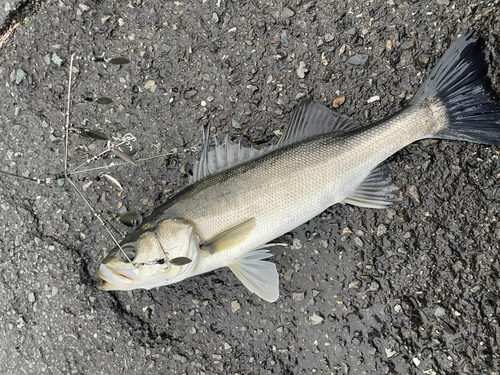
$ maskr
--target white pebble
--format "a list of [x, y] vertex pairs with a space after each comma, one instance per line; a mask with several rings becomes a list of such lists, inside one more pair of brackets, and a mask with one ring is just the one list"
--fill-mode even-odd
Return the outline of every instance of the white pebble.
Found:
[[367, 103], [372, 103], [381, 99], [380, 98], [377, 94], [376, 96], [374, 96], [370, 97], [367, 101]]

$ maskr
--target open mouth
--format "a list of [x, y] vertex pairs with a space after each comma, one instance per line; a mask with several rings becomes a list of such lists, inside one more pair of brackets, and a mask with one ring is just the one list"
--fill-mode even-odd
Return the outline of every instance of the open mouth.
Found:
[[136, 273], [132, 270], [116, 270], [108, 268], [105, 264], [101, 264], [98, 273], [101, 279], [98, 285], [99, 289], [104, 290], [126, 290], [130, 289], [133, 285], [137, 277]]

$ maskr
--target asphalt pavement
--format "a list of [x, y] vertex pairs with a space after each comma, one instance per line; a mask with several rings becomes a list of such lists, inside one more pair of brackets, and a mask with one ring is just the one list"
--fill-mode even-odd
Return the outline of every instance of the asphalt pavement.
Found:
[[[227, 135], [247, 146], [275, 143], [289, 122], [292, 110], [302, 98], [309, 97], [367, 124], [403, 109], [451, 43], [471, 28], [486, 40], [492, 51], [493, 88], [500, 93], [500, 1], [299, 1], [154, 0], [108, 1], [6, 1], [0, 14], [2, 41], [0, 58], [0, 170], [20, 176], [44, 179], [40, 182], [0, 174], [0, 374], [500, 374], [500, 264], [498, 240], [500, 236], [500, 147], [431, 140], [417, 142], [388, 159], [390, 171], [404, 198], [384, 211], [338, 204], [279, 240], [289, 245], [272, 249], [280, 276], [280, 299], [270, 304], [251, 294], [227, 268], [151, 291], [107, 292], [97, 290], [97, 268], [114, 242], [68, 181], [44, 181], [64, 171], [64, 131], [70, 55], [75, 54], [70, 124], [120, 138], [129, 133], [135, 137], [136, 159], [167, 155], [130, 165], [111, 167], [118, 159], [85, 160], [103, 150], [107, 142], [70, 133], [68, 169], [86, 162], [88, 169], [105, 165], [109, 168], [71, 176], [93, 208], [114, 225], [116, 238], [131, 230], [112, 219], [121, 212], [132, 209], [146, 215], [188, 184], [187, 172], [200, 151], [202, 125], [210, 125], [220, 141]], [[125, 56], [131, 63], [116, 66], [107, 60]], [[123, 186], [121, 192], [101, 174], [109, 174]], [[98, 104], [99, 98], [111, 98], [111, 104]]]

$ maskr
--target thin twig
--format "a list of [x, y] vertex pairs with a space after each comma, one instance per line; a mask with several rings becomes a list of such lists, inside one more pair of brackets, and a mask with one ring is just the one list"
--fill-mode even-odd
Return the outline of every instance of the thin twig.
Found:
[[0, 50], [12, 34], [16, 28], [20, 25], [20, 22], [10, 26], [8, 30], [0, 39]]
[[66, 114], [65, 137], [65, 149], [64, 168], [64, 172], [66, 175], [67, 171], [68, 149], [69, 127], [70, 114], [71, 92], [72, 77], [74, 54], [71, 55], [70, 64], [69, 79], [68, 86], [68, 90], [67, 107]]

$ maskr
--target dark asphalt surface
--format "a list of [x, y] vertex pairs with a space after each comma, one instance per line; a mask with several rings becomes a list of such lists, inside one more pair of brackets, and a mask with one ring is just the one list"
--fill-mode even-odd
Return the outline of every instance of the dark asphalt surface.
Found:
[[[388, 160], [393, 177], [405, 198], [386, 211], [336, 205], [282, 239], [291, 246], [272, 250], [281, 276], [280, 299], [272, 305], [250, 294], [226, 268], [153, 291], [103, 292], [96, 289], [96, 268], [114, 243], [71, 187], [0, 176], [0, 374], [500, 374], [500, 265], [498, 243], [500, 236], [500, 148], [456, 142], [427, 140], [411, 145]], [[201, 0], [197, 1], [50, 1], [13, 3], [23, 21], [0, 50], [0, 170], [25, 176], [47, 177], [63, 171], [63, 131], [70, 54], [80, 57], [75, 63], [71, 123], [117, 136], [131, 133], [137, 138], [138, 158], [173, 152], [172, 156], [106, 171], [124, 185], [122, 194], [95, 172], [73, 177], [79, 187], [92, 183], [83, 194], [108, 219], [122, 206], [147, 214], [188, 183], [186, 172], [200, 149], [202, 124], [210, 124], [220, 140], [227, 134], [247, 145], [275, 142], [299, 100], [308, 96], [331, 107], [332, 98], [346, 96], [339, 111], [367, 123], [397, 111], [407, 103], [451, 42], [468, 29], [474, 29], [498, 52], [500, 48], [500, 2], [478, 3], [463, 1], [329, 1], [301, 2]], [[104, 142], [71, 135], [69, 164], [73, 166], [104, 148]], [[122, 67], [88, 60], [103, 55], [107, 57], [125, 56], [132, 62]], [[15, 19], [4, 10], [0, 27], [4, 34]], [[500, 92], [498, 60], [491, 63], [496, 92]], [[106, 106], [85, 99], [111, 97], [114, 103]]]

